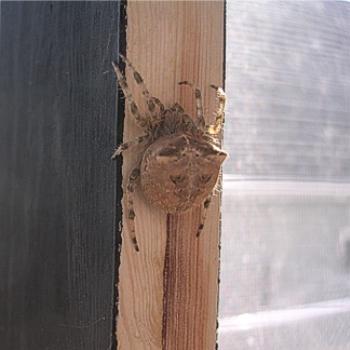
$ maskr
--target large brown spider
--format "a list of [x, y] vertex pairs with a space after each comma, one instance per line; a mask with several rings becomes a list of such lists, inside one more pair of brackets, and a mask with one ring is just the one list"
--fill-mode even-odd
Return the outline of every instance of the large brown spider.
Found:
[[203, 113], [201, 93], [198, 88], [193, 88], [192, 84], [186, 81], [178, 83], [191, 86], [194, 90], [196, 101], [196, 119], [194, 120], [185, 113], [183, 108], [177, 103], [167, 110], [158, 98], [151, 96], [141, 76], [127, 58], [120, 56], [126, 65], [132, 71], [135, 81], [141, 88], [149, 109], [147, 113], [141, 114], [128, 87], [126, 80], [116, 63], [112, 63], [119, 84], [137, 124], [146, 132], [132, 141], [121, 144], [115, 151], [111, 159], [114, 159], [124, 151], [138, 145], [143, 144], [143, 153], [139, 160], [132, 170], [127, 182], [126, 193], [127, 216], [130, 236], [135, 249], [139, 252], [135, 229], [135, 212], [133, 206], [135, 187], [139, 182], [143, 194], [149, 203], [161, 209], [167, 213], [176, 213], [183, 212], [195, 206], [202, 206], [201, 222], [198, 227], [197, 236], [199, 236], [204, 226], [205, 216], [210, 203], [213, 192], [216, 186], [221, 166], [228, 154], [219, 148], [219, 136], [224, 120], [224, 110], [227, 97], [221, 88], [211, 85], [216, 90], [218, 105], [214, 124], [206, 125]]

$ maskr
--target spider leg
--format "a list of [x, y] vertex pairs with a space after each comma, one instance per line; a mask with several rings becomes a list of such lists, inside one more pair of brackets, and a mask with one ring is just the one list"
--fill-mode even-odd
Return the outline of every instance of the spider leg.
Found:
[[213, 194], [212, 192], [206, 199], [203, 203], [201, 216], [201, 220], [197, 230], [196, 237], [199, 237], [204, 227], [204, 224], [209, 206], [210, 205]]
[[133, 169], [129, 177], [126, 189], [126, 210], [128, 227], [130, 238], [135, 250], [139, 253], [139, 248], [136, 236], [135, 225], [135, 216], [136, 218], [134, 207], [134, 194], [139, 176], [140, 176], [140, 171], [139, 167]]
[[159, 107], [160, 111], [164, 111], [164, 106], [158, 98], [151, 96], [151, 95], [141, 75], [135, 68], [132, 64], [125, 56], [121, 55], [120, 56], [121, 58], [126, 65], [132, 70], [133, 74], [133, 76], [137, 84], [140, 85], [141, 89], [142, 89], [142, 93], [146, 99], [146, 104], [147, 102], [148, 109], [152, 117], [152, 119], [158, 119], [159, 112], [158, 114], [156, 110], [156, 105]]
[[165, 108], [164, 106], [159, 99], [153, 96], [151, 98], [154, 102], [159, 108], [161, 112], [163, 112]]
[[196, 102], [196, 116], [197, 120], [196, 121], [196, 125], [202, 130], [204, 130], [205, 126], [205, 121], [204, 117], [203, 108], [202, 97], [201, 92], [199, 88], [194, 88], [193, 84], [187, 81], [182, 81], [177, 84], [182, 85], [187, 85], [191, 87], [194, 91]]
[[118, 156], [124, 151], [132, 148], [144, 142], [149, 136], [148, 134], [141, 136], [134, 139], [134, 140], [123, 143], [119, 145], [119, 146], [114, 152], [111, 158], [111, 159], [115, 159]]
[[222, 88], [212, 85], [210, 86], [215, 89], [218, 103], [218, 105], [217, 109], [215, 113], [215, 123], [211, 125], [207, 126], [207, 132], [211, 135], [218, 135], [220, 132], [224, 123], [224, 119], [225, 113], [224, 115], [226, 103], [226, 95]]
[[134, 100], [133, 96], [129, 90], [128, 85], [125, 78], [119, 68], [115, 62], [111, 62], [114, 69], [117, 79], [118, 82], [122, 90], [126, 100], [130, 106], [131, 113], [132, 113], [136, 120], [136, 123], [142, 128], [147, 128], [149, 123], [149, 122], [148, 118], [144, 116], [140, 113], [138, 108]]
[[184, 113], [184, 110], [182, 106], [178, 103], [174, 103], [174, 104], [171, 108], [171, 110], [176, 112], [177, 113]]

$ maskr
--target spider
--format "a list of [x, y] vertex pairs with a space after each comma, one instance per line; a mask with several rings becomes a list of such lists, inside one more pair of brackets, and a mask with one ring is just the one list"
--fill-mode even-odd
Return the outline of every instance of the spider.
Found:
[[141, 113], [128, 87], [126, 79], [116, 62], [112, 63], [118, 82], [138, 126], [144, 130], [144, 134], [131, 141], [123, 143], [113, 152], [112, 159], [114, 159], [123, 152], [139, 145], [143, 145], [143, 151], [131, 172], [126, 185], [126, 214], [130, 237], [136, 251], [139, 251], [135, 228], [134, 194], [137, 186], [139, 185], [144, 196], [149, 203], [171, 214], [184, 212], [193, 207], [202, 207], [201, 219], [196, 235], [198, 237], [203, 229], [207, 210], [216, 187], [221, 166], [228, 154], [219, 148], [219, 137], [224, 120], [224, 110], [226, 102], [226, 96], [222, 88], [211, 85], [216, 91], [218, 107], [215, 113], [215, 122], [210, 125], [206, 125], [203, 113], [201, 91], [188, 81], [183, 81], [178, 84], [190, 86], [193, 90], [196, 102], [196, 119], [192, 118], [186, 114], [180, 104], [176, 103], [169, 108], [165, 108], [162, 102], [157, 98], [151, 95], [144, 82], [142, 77], [129, 60], [121, 55], [122, 60], [131, 71], [136, 82], [141, 88], [148, 107], [148, 113]]

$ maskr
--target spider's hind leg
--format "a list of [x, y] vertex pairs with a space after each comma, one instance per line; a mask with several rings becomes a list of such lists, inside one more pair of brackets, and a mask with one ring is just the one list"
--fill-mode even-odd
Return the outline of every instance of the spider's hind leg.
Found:
[[134, 208], [134, 194], [136, 187], [137, 181], [140, 176], [140, 170], [138, 167], [133, 169], [129, 177], [126, 190], [126, 212], [128, 227], [130, 238], [135, 250], [139, 253], [139, 248], [136, 236], [135, 223], [135, 218], [136, 216]]
[[213, 193], [211, 193], [206, 199], [203, 203], [202, 207], [201, 220], [197, 231], [196, 236], [199, 237], [204, 227], [204, 223], [206, 218], [208, 209], [212, 199]]

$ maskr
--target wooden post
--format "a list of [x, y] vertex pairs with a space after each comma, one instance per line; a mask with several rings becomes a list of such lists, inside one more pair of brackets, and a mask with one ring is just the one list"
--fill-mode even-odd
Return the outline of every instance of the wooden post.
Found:
[[[165, 350], [210, 350], [215, 349], [218, 287], [219, 241], [219, 196], [212, 202], [202, 235], [199, 239], [195, 237], [201, 211], [195, 209], [181, 216], [169, 216], [147, 205], [139, 193], [135, 203], [136, 221], [136, 231], [140, 248], [139, 254], [134, 251], [125, 228], [121, 257], [119, 292], [119, 313], [117, 323], [118, 348], [124, 350], [160, 349]], [[209, 88], [210, 84], [223, 85], [224, 39], [224, 3], [220, 1], [165, 1], [143, 2], [129, 1], [127, 9], [127, 55], [142, 75], [152, 94], [158, 97], [168, 106], [178, 101], [190, 114], [194, 115], [194, 95], [188, 87], [180, 87], [177, 83], [182, 80], [192, 81], [202, 89], [207, 119], [211, 117], [215, 107], [215, 92]], [[124, 140], [131, 139], [141, 133], [127, 110], [125, 124]], [[137, 152], [132, 152], [125, 155], [123, 173], [125, 182], [133, 165], [137, 158]], [[142, 101], [140, 93], [128, 76], [129, 84], [138, 101]]]

